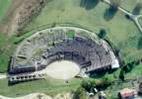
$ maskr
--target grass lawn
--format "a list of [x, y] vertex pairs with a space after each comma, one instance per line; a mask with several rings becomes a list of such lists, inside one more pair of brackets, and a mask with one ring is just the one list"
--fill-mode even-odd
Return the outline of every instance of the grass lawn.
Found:
[[15, 45], [13, 43], [13, 36], [12, 38], [6, 37], [8, 36], [2, 33], [0, 33], [0, 72], [2, 73], [7, 71], [7, 69], [9, 62], [10, 57], [13, 53], [15, 48]]
[[[0, 72], [6, 72], [8, 64], [9, 58], [11, 54], [13, 51], [12, 45], [13, 46], [11, 42], [11, 39], [5, 35], [1, 33], [0, 34]], [[0, 21], [1, 21], [6, 13], [6, 12], [8, 9], [10, 5], [12, 0], [0, 0]]]
[[[133, 12], [133, 10], [138, 2], [138, 1], [141, 2], [142, 2], [141, 0], [123, 0], [121, 6], [122, 7], [131, 12]], [[142, 9], [140, 13], [142, 14]]]
[[6, 13], [6, 12], [8, 9], [10, 5], [12, 0], [0, 0], [0, 22], [4, 16]]
[[46, 79], [48, 80], [42, 80], [32, 81], [24, 83], [17, 84], [13, 86], [8, 86], [7, 80], [0, 80], [0, 95], [3, 95], [13, 97], [22, 96], [27, 94], [36, 92], [45, 93], [49, 95], [55, 95], [59, 93], [65, 92], [69, 92], [77, 89], [79, 86], [81, 82], [81, 80], [79, 79], [73, 79], [68, 82], [70, 83], [66, 83], [62, 81], [50, 79]]
[[25, 39], [33, 34], [33, 31], [29, 32], [19, 37], [15, 36], [15, 35], [11, 37], [7, 36], [6, 34], [0, 33], [0, 73], [4, 73], [8, 71], [7, 70], [9, 64], [10, 58], [14, 53], [14, 51], [15, 51], [18, 44]]
[[142, 17], [140, 17], [139, 20], [138, 20], [142, 28]]
[[132, 69], [133, 70], [125, 75], [126, 77], [126, 78], [130, 79], [128, 78], [133, 79], [139, 77], [141, 77], [142, 73], [142, 64], [136, 66]]

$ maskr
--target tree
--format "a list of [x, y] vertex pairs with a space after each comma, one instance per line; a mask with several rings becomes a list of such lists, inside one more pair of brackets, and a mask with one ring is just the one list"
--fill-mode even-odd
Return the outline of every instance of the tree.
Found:
[[84, 88], [80, 87], [74, 92], [74, 94], [73, 99], [86, 99], [86, 92]]
[[92, 86], [91, 81], [89, 80], [83, 80], [81, 84], [81, 85], [86, 91], [90, 92], [90, 90]]
[[119, 9], [118, 8], [121, 4], [122, 0], [110, 0], [111, 5], [111, 9], [115, 10]]
[[125, 76], [123, 75], [125, 75], [125, 71], [122, 69], [124, 68], [122, 68], [119, 75], [119, 77], [123, 82], [125, 80]]
[[138, 2], [133, 10], [133, 14], [136, 15], [140, 14], [140, 12], [142, 8], [142, 2]]
[[118, 10], [119, 5], [120, 7], [121, 1], [122, 0], [110, 0], [110, 6], [106, 11], [104, 15], [105, 20], [109, 21], [110, 20], [114, 17]]
[[100, 37], [98, 38], [104, 39], [107, 33], [105, 29], [101, 29], [98, 35]]

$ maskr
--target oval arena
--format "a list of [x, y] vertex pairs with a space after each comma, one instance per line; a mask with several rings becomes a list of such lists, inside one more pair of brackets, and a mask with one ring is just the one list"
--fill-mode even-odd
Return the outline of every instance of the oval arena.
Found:
[[[67, 80], [77, 76], [85, 77], [89, 75], [89, 73], [94, 72], [101, 70], [111, 69], [119, 67], [119, 63], [117, 58], [113, 52], [113, 51], [107, 42], [103, 40], [98, 38], [95, 33], [82, 29], [74, 27], [54, 27], [56, 28], [52, 28], [40, 31], [34, 34], [23, 41], [17, 48], [11, 60], [11, 63], [9, 69], [9, 82], [16, 82], [32, 80], [37, 79], [43, 79], [49, 76], [56, 79], [62, 79]], [[52, 67], [52, 64], [54, 64], [54, 67]]]

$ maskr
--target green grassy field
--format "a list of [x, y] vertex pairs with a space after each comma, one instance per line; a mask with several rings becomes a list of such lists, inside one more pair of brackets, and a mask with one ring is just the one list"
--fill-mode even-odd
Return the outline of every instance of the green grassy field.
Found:
[[0, 22], [4, 16], [6, 13], [6, 12], [8, 9], [10, 5], [12, 0], [0, 0]]
[[142, 28], [142, 17], [140, 17], [139, 20], [138, 20]]
[[70, 92], [72, 89], [72, 91], [76, 90], [79, 86], [81, 82], [81, 80], [79, 79], [73, 79], [68, 82], [70, 83], [65, 83], [64, 81], [49, 79], [45, 80], [41, 80], [33, 81], [22, 83], [12, 86], [8, 86], [7, 80], [0, 80], [0, 95], [10, 96], [11, 97], [15, 97], [25, 95], [27, 94], [36, 92], [45, 93], [52, 96], [53, 95], [55, 95], [59, 93], [66, 92]]
[[9, 63], [10, 57], [13, 53], [15, 48], [15, 45], [13, 43], [14, 41], [12, 40], [14, 40], [12, 36], [12, 38], [6, 37], [8, 36], [2, 33], [0, 33], [0, 73], [6, 72], [7, 70], [8, 65]]
[[[13, 45], [11, 42], [11, 38], [7, 37], [8, 36], [1, 33], [0, 34], [0, 72], [6, 72], [7, 70], [8, 63], [9, 59], [10, 56], [13, 51], [13, 49], [11, 49]], [[0, 21], [3, 19], [6, 13], [6, 12], [8, 9], [11, 3], [11, 0], [0, 0]]]

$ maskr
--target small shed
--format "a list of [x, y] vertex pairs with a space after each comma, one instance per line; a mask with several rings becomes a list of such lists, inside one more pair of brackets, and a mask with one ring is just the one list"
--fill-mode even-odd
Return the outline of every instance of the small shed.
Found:
[[118, 95], [119, 97], [119, 99], [135, 99], [135, 98], [137, 94], [136, 90], [127, 88], [124, 88], [124, 89], [120, 91]]

